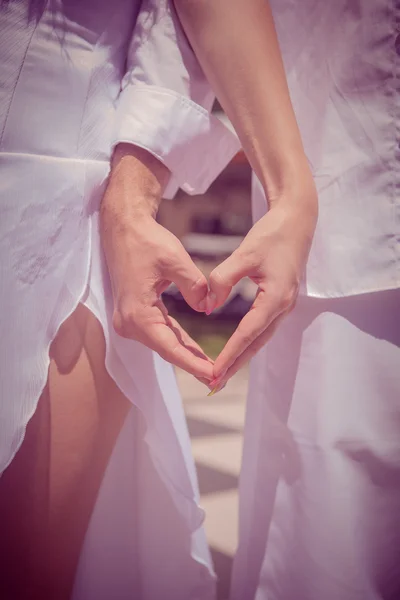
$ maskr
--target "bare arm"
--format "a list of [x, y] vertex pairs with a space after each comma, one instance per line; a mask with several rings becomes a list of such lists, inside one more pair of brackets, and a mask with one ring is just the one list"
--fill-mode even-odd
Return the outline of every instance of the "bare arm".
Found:
[[211, 273], [208, 300], [208, 312], [222, 305], [233, 287], [242, 277], [249, 276], [258, 286], [258, 293], [251, 309], [244, 317], [216, 361], [214, 367], [214, 379], [211, 383], [217, 390], [269, 340], [281, 321], [294, 306], [307, 259], [316, 223], [318, 207], [316, 190], [305, 154], [290, 98], [275, 28], [268, 0], [175, 0], [176, 8], [187, 35], [217, 96], [234, 126], [249, 160], [264, 189], [270, 209], [253, 227], [235, 252]]
[[299, 184], [300, 176], [304, 185], [313, 186], [304, 153], [301, 138], [291, 103], [273, 19], [268, 0], [175, 0], [175, 6], [188, 37], [216, 94], [235, 128], [250, 162], [268, 195], [270, 202], [290, 187]]

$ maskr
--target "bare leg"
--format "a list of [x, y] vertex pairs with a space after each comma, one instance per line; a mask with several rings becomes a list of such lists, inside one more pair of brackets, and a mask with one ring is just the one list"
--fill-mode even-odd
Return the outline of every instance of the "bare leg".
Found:
[[64, 323], [52, 345], [49, 377], [35, 414], [28, 426], [24, 443], [11, 464], [0, 479], [0, 597], [4, 600], [66, 600], [70, 597], [82, 543], [107, 463], [127, 413], [131, 405], [105, 370], [105, 344], [101, 326], [92, 314], [80, 304], [73, 315]]

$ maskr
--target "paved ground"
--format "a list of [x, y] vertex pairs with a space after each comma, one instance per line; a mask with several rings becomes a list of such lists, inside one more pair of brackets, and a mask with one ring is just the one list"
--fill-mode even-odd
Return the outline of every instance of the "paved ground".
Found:
[[178, 371], [177, 376], [184, 402], [198, 474], [201, 494], [201, 503], [207, 514], [205, 525], [208, 538], [212, 551], [216, 571], [219, 578], [218, 594], [220, 600], [225, 600], [228, 596], [231, 565], [237, 542], [237, 527], [238, 499], [237, 488], [241, 457], [243, 428], [247, 385], [247, 369], [238, 373], [222, 391], [212, 397], [207, 397], [207, 389], [184, 371]]

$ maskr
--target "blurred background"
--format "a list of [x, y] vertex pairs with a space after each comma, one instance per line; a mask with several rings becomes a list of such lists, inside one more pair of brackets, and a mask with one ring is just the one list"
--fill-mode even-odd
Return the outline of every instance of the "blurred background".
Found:
[[[206, 530], [218, 579], [218, 600], [227, 600], [229, 592], [229, 582], [233, 556], [237, 545], [238, 493], [238, 478], [240, 467], [248, 369], [243, 369], [228, 384], [224, 390], [209, 398], [207, 388], [185, 372], [178, 370], [177, 375], [184, 403], [199, 480], [202, 507], [206, 510]], [[164, 200], [161, 204], [158, 217], [159, 222], [175, 234], [181, 241], [196, 263], [206, 276], [237, 247], [251, 226], [251, 201], [250, 197], [251, 169], [243, 152], [239, 152], [206, 193], [200, 196], [189, 196], [180, 190], [173, 200]], [[176, 288], [171, 286], [164, 295], [164, 300], [171, 315], [178, 320], [211, 358], [216, 357], [251, 304], [255, 294], [255, 286], [250, 280], [243, 280], [233, 290], [225, 305], [208, 317], [189, 308]], [[215, 115], [230, 126], [218, 103], [214, 107]]]

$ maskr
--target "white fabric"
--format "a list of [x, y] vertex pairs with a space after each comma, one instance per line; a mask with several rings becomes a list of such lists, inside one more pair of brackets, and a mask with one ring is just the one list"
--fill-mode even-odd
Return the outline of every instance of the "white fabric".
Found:
[[[174, 175], [168, 185], [164, 196], [167, 198], [173, 196], [179, 186], [190, 194], [204, 193], [215, 178], [226, 166], [228, 157], [232, 157], [234, 152], [240, 148], [236, 137], [228, 135], [224, 123], [209, 113], [199, 105], [192, 102], [171, 90], [148, 86], [133, 86], [124, 91], [119, 102], [119, 110], [117, 114], [113, 143], [136, 140], [136, 144], [148, 150], [166, 165]], [[157, 135], [148, 126], [148, 122], [158, 122]], [[210, 134], [215, 143], [212, 154], [213, 160], [211, 165], [210, 158]], [[141, 110], [130, 110], [136, 106], [140, 106]], [[194, 162], [194, 154], [198, 157], [199, 161]], [[192, 152], [187, 152], [186, 148], [192, 148]], [[159, 123], [161, 113], [164, 118]]]
[[[285, 64], [292, 101], [319, 194], [320, 216], [302, 291], [307, 295], [321, 297], [337, 297], [400, 287], [400, 100], [400, 3], [396, 0], [271, 0], [272, 7]], [[266, 211], [261, 189], [255, 184], [255, 191], [261, 211]]]
[[[147, 444], [143, 443], [145, 424], [139, 412], [132, 407], [110, 459], [86, 536], [76, 576], [72, 600], [131, 600], [135, 598], [154, 600], [161, 598], [168, 600], [182, 600], [214, 597], [214, 585], [204, 564], [206, 558], [204, 532], [201, 528], [189, 537], [186, 524], [177, 510], [170, 493], [160, 478], [149, 453]], [[162, 381], [166, 385], [173, 377], [172, 372]], [[172, 394], [177, 394], [175, 384], [172, 380]]]
[[242, 473], [240, 483], [240, 541], [233, 572], [232, 600], [395, 600], [400, 597], [400, 575], [398, 567], [400, 540], [399, 512], [400, 508], [400, 331], [398, 315], [400, 290], [337, 299], [301, 298], [295, 311], [288, 317], [272, 340], [254, 359], [251, 370]]
[[[159, 585], [164, 584], [163, 599], [207, 600], [213, 596], [214, 577], [202, 528], [203, 512], [199, 507], [196, 477], [181, 402], [171, 366], [138, 343], [117, 337], [111, 325], [112, 303], [110, 287], [99, 240], [98, 210], [109, 168], [112, 145], [125, 140], [146, 148], [165, 162], [172, 171], [171, 192], [178, 183], [194, 193], [205, 189], [237, 150], [237, 139], [208, 113], [213, 97], [184, 37], [168, 1], [55, 0], [51, 2], [12, 0], [0, 4], [0, 303], [3, 317], [0, 322], [0, 474], [18, 450], [47, 378], [50, 344], [61, 324], [82, 301], [101, 321], [107, 345], [107, 369], [123, 392], [136, 405], [144, 421], [144, 438], [149, 450], [152, 469], [172, 499], [179, 516], [173, 518], [171, 510], [165, 513], [165, 527], [176, 520], [184, 533], [158, 552], [141, 554], [141, 600], [154, 600], [154, 581], [151, 585], [151, 569], [159, 569], [163, 557], [171, 569], [160, 570]], [[101, 568], [102, 554], [92, 555], [91, 539], [101, 534], [102, 516], [118, 508], [107, 502], [108, 477], [116, 476], [111, 467], [104, 479], [102, 508], [96, 508], [81, 560], [75, 598], [82, 599], [82, 590], [91, 589], [95, 600], [101, 597], [99, 587], [91, 578]], [[162, 515], [165, 494], [146, 494], [147, 514]], [[119, 588], [137, 598], [133, 576], [119, 582]], [[156, 540], [162, 521], [148, 518], [148, 537]], [[143, 502], [139, 485], [131, 510]], [[120, 454], [121, 469], [135, 463]], [[176, 579], [176, 568], [184, 569], [189, 576]], [[128, 487], [129, 475], [120, 473]]]
[[[400, 538], [400, 369], [400, 238], [399, 102], [400, 4], [389, 0], [303, 0], [271, 0], [296, 115], [319, 193], [320, 217], [298, 304], [251, 366], [240, 491], [240, 525], [239, 546], [233, 569], [231, 600], [397, 600], [400, 596], [399, 556]], [[256, 220], [264, 214], [268, 206], [257, 179], [253, 180], [253, 213]]]

